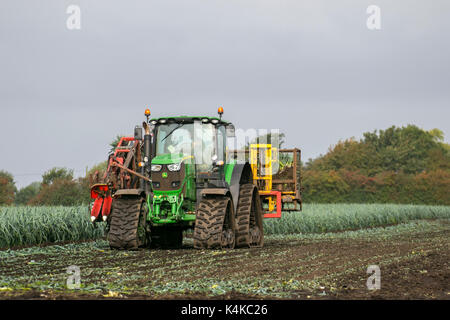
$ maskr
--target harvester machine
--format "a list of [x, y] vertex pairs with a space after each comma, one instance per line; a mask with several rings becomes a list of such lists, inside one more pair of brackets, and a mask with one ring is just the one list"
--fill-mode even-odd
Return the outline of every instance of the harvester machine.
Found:
[[[106, 222], [107, 238], [111, 248], [134, 250], [141, 247], [181, 248], [184, 231], [191, 229], [195, 249], [212, 249], [263, 246], [263, 217], [281, 218], [281, 211], [287, 209], [288, 204], [294, 205], [291, 210], [301, 210], [299, 165], [300, 150], [280, 150], [270, 145], [251, 145], [243, 162], [232, 158], [227, 143], [236, 134], [233, 123], [222, 120], [223, 108], [218, 109], [219, 117], [190, 117], [186, 116], [150, 118], [150, 110], [145, 111], [146, 121], [140, 126], [135, 126], [134, 137], [122, 137], [113, 153], [109, 154], [107, 170], [102, 177], [95, 176], [91, 191], [92, 204], [91, 219], [93, 223]], [[274, 175], [270, 168], [273, 164], [282, 169]], [[292, 157], [273, 157], [272, 154], [282, 154], [287, 152]]]

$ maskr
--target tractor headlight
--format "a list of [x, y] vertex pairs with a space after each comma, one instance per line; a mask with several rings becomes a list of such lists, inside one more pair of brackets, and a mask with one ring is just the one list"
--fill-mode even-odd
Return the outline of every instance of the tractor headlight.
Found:
[[155, 165], [151, 165], [151, 171], [153, 172], [157, 172], [161, 171], [162, 165], [154, 164]]
[[169, 171], [179, 171], [181, 167], [181, 163], [176, 163], [174, 164], [169, 164], [167, 167]]

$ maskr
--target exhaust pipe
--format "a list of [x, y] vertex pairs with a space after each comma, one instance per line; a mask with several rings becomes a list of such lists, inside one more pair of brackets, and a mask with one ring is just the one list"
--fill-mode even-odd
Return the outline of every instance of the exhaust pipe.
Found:
[[144, 138], [144, 162], [150, 162], [151, 158], [151, 136], [152, 138], [150, 127], [146, 122], [143, 122], [143, 127], [145, 131]]

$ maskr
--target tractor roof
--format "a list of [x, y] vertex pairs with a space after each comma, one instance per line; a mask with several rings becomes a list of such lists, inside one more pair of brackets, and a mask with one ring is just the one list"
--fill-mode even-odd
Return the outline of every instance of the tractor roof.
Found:
[[155, 121], [159, 123], [161, 123], [160, 119], [161, 120], [166, 120], [166, 123], [176, 123], [187, 122], [187, 123], [191, 122], [196, 121], [196, 120], [201, 121], [204, 119], [208, 119], [208, 122], [211, 122], [213, 120], [218, 120], [218, 123], [226, 125], [230, 124], [230, 122], [225, 121], [218, 118], [219, 117], [198, 116], [174, 116], [172, 117], [168, 116], [170, 117], [165, 117], [153, 118], [149, 121], [151, 122]]

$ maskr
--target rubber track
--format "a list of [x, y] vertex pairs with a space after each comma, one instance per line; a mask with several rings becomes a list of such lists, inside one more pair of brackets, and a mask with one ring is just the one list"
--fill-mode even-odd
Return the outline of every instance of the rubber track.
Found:
[[[252, 184], [245, 184], [240, 187], [239, 197], [236, 215], [236, 247], [261, 247], [263, 244], [263, 234], [261, 234], [261, 239], [260, 243], [252, 243], [251, 241], [250, 230], [251, 224], [255, 224], [255, 221], [251, 221], [251, 213], [252, 203], [254, 191], [256, 187]], [[261, 207], [259, 195], [258, 197], [259, 198], [255, 199], [257, 207]], [[261, 209], [254, 214], [262, 215]], [[261, 225], [260, 232], [263, 233], [262, 224]]]
[[230, 198], [216, 198], [214, 199], [204, 199], [200, 202], [197, 213], [193, 237], [194, 239], [194, 247], [198, 249], [220, 249], [222, 246], [221, 242], [224, 220]]
[[136, 199], [118, 198], [119, 199], [114, 199], [113, 210], [111, 214], [111, 218], [110, 229], [107, 237], [111, 248], [120, 249], [137, 250], [139, 245], [137, 231], [139, 220], [140, 209], [142, 201], [140, 198]]

